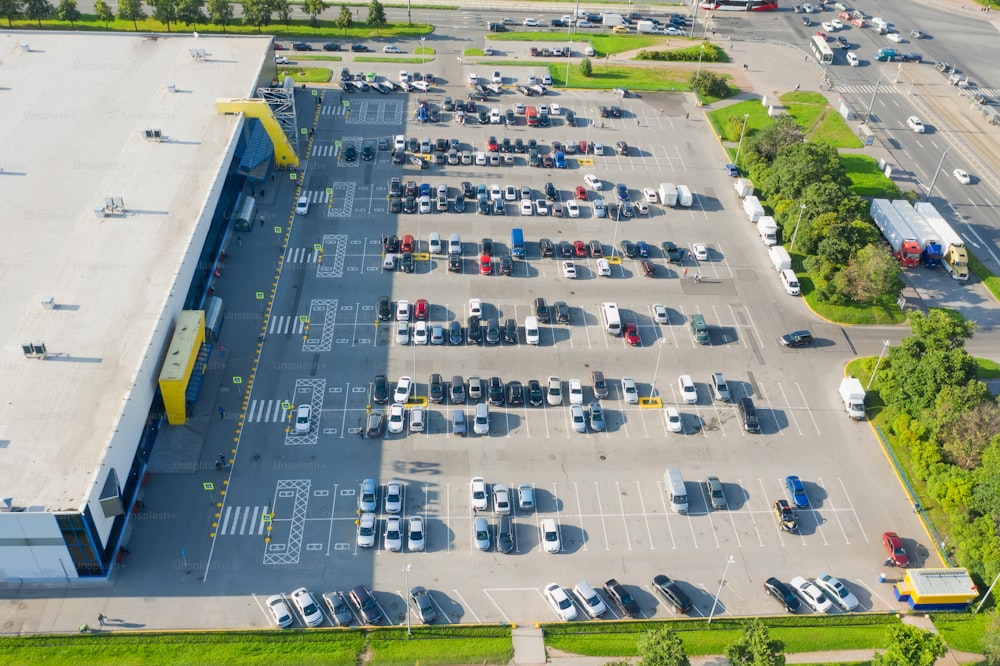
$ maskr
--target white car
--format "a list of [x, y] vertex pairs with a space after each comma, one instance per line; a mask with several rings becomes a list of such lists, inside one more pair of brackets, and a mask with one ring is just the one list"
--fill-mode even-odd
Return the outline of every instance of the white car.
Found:
[[680, 414], [676, 407], [668, 406], [665, 411], [665, 418], [667, 427], [670, 432], [681, 433], [683, 430], [683, 422]]
[[571, 199], [563, 203], [568, 217], [571, 218], [578, 218], [580, 215], [580, 210], [579, 206], [575, 200]]
[[311, 405], [300, 405], [297, 409], [294, 429], [295, 433], [300, 434], [306, 433], [310, 430], [311, 412]]
[[429, 196], [426, 195], [419, 198], [418, 204], [420, 213], [431, 213], [431, 201]]
[[540, 337], [537, 317], [533, 316], [525, 316], [524, 328], [526, 344], [538, 345], [540, 341]]
[[513, 202], [518, 200], [518, 193], [516, 188], [512, 185], [509, 185], [504, 188], [504, 193], [503, 197], [505, 201], [509, 201]]
[[500, 484], [495, 484], [492, 489], [494, 510], [497, 515], [510, 515], [512, 510], [510, 490], [506, 485]]
[[576, 268], [574, 262], [570, 261], [563, 261], [562, 264], [562, 270], [564, 277], [570, 279], [574, 279], [577, 277]]
[[637, 386], [633, 378], [625, 377], [621, 381], [621, 385], [622, 393], [627, 404], [638, 404], [638, 393]]
[[791, 586], [804, 603], [810, 607], [816, 612], [821, 613], [825, 613], [833, 608], [833, 604], [819, 588], [816, 584], [807, 580], [800, 576], [796, 576], [790, 580]]
[[572, 591], [578, 602], [590, 617], [595, 618], [602, 616], [607, 612], [607, 606], [596, 591], [585, 581], [581, 581], [574, 586]]
[[502, 200], [503, 196], [503, 192], [501, 186], [495, 183], [490, 186], [489, 195], [490, 201], [498, 201]]
[[539, 199], [535, 201], [535, 206], [538, 216], [547, 216], [549, 213], [549, 207], [547, 202], [543, 199]]
[[413, 341], [415, 345], [428, 345], [428, 327], [426, 321], [417, 321], [414, 325], [412, 333]]
[[601, 156], [605, 155], [605, 149], [603, 143], [595, 142], [593, 145], [593, 151], [594, 155]]
[[491, 79], [492, 83], [499, 84], [503, 82], [503, 78], [499, 70], [494, 70]]
[[298, 198], [295, 210], [295, 213], [299, 215], [306, 215], [309, 210], [309, 200], [307, 196], [302, 196]]
[[362, 513], [358, 521], [357, 534], [357, 546], [364, 548], [369, 548], [374, 547], [375, 543], [376, 517], [374, 513]]
[[577, 611], [570, 597], [560, 585], [556, 583], [551, 583], [544, 588], [544, 596], [552, 608], [563, 621], [571, 621], [577, 619], [578, 615]]
[[822, 589], [831, 600], [846, 611], [851, 611], [858, 607], [859, 602], [855, 595], [849, 591], [843, 583], [838, 579], [827, 573], [823, 573], [814, 580], [815, 584]]
[[284, 599], [281, 595], [273, 595], [266, 600], [266, 604], [271, 613], [276, 624], [281, 628], [286, 628], [292, 625], [295, 620], [289, 611]]
[[468, 85], [475, 87], [478, 83], [478, 76], [474, 73], [469, 73], [467, 76]]
[[596, 261], [598, 275], [604, 277], [611, 277], [611, 269], [609, 261], [607, 259], [601, 258]]
[[407, 376], [401, 376], [398, 381], [394, 393], [393, 402], [400, 403], [404, 403], [408, 401], [413, 391], [413, 381], [411, 377]]
[[522, 216], [532, 216], [534, 212], [534, 209], [532, 201], [528, 199], [522, 199], [519, 204], [520, 208], [520, 212]]
[[820, 23], [824, 31], [831, 32], [837, 31], [833, 24], [827, 21]]
[[594, 27], [594, 24], [587, 20], [578, 20], [576, 24], [578, 28], [589, 28]]
[[581, 379], [570, 379], [568, 382], [569, 401], [571, 405], [582, 405], [584, 396]]
[[648, 203], [658, 203], [658, 195], [657, 191], [653, 188], [647, 188], [642, 188], [642, 193], [644, 200]]
[[470, 500], [473, 508], [479, 511], [485, 511], [488, 507], [489, 499], [484, 478], [482, 477], [473, 477], [470, 482]]
[[[400, 151], [406, 149], [406, 141], [404, 135], [395, 135], [394, 142], [394, 151]], [[401, 72], [401, 75], [405, 74], [405, 72]]]
[[830, 23], [836, 31], [837, 30], [841, 30], [845, 27], [842, 21], [838, 19], [831, 19]]
[[697, 390], [692, 378], [690, 375], [685, 374], [678, 377], [678, 385], [683, 401], [688, 404], [696, 404], [698, 399]]
[[284, 56], [280, 55], [276, 55], [275, 54], [274, 59], [275, 64], [288, 64], [289, 62], [288, 58]]
[[581, 405], [573, 404], [570, 408], [571, 425], [574, 432], [581, 433], [586, 433], [587, 424], [586, 415], [582, 406]]
[[803, 12], [806, 13], [812, 13], [815, 11], [813, 6], [812, 5], [808, 3], [804, 3], [801, 7]]
[[409, 321], [410, 317], [410, 303], [406, 300], [401, 300], [397, 302], [396, 309], [396, 321]]
[[562, 387], [560, 378], [556, 376], [549, 376], [547, 380], [546, 401], [550, 406], [557, 406], [561, 405], [563, 401], [562, 394]]
[[422, 516], [412, 516], [408, 518], [407, 533], [407, 547], [410, 552], [421, 552], [425, 550], [425, 539], [424, 522]]
[[387, 429], [390, 434], [398, 434], [403, 432], [405, 421], [405, 409], [403, 404], [397, 402], [390, 405]]
[[394, 552], [400, 552], [402, 549], [402, 519], [398, 516], [391, 516], [386, 519], [384, 537], [384, 546], [387, 551]]
[[665, 305], [661, 304], [654, 304], [652, 307], [654, 319], [657, 323], [664, 324], [669, 324], [669, 318], [668, 311]]
[[527, 18], [523, 20], [523, 26], [537, 27], [541, 25], [537, 19], [531, 18]]
[[587, 174], [583, 177], [586, 184], [596, 191], [600, 191], [603, 190], [603, 182], [599, 179], [593, 174]]
[[925, 133], [925, 128], [921, 120], [916, 116], [909, 116], [906, 122], [908, 127], [915, 133]]
[[902, 43], [903, 39], [901, 34], [896, 32], [891, 32], [886, 35], [887, 39], [895, 43]]
[[386, 485], [384, 499], [384, 509], [386, 513], [395, 514], [400, 513], [402, 506], [402, 495], [403, 491], [401, 482], [397, 480], [390, 480]]
[[[400, 70], [399, 75], [399, 81], [403, 83], [408, 83], [410, 80], [410, 76], [406, 70]], [[405, 147], [405, 142], [404, 145]]]
[[697, 260], [702, 261], [707, 261], [709, 258], [707, 248], [704, 244], [700, 243], [694, 243], [692, 246], [692, 252]]
[[664, 28], [663, 34], [670, 36], [684, 36], [686, 33], [681, 29], [675, 26], [671, 25]]
[[503, 120], [502, 114], [499, 108], [491, 108], [489, 117], [491, 124], [501, 124]]
[[558, 527], [554, 519], [549, 518], [541, 521], [540, 526], [540, 537], [545, 553], [558, 553], [561, 549], [561, 545]]
[[962, 184], [970, 184], [971, 180], [970, 175], [964, 169], [956, 168], [953, 172], [954, 177]]
[[482, 304], [480, 299], [476, 298], [469, 299], [468, 306], [469, 316], [482, 317]]
[[[561, 108], [559, 104], [553, 103], [550, 108], [550, 116], [561, 116]], [[548, 85], [550, 84], [545, 84]]]
[[548, 115], [549, 113], [549, 108], [547, 104], [540, 104], [538, 108], [539, 113]]
[[423, 432], [425, 428], [426, 420], [424, 407], [416, 406], [410, 409], [409, 418], [409, 432]]
[[398, 54], [403, 52], [399, 48], [393, 45], [387, 45], [383, 47], [383, 52], [386, 53]]
[[593, 204], [594, 213], [597, 218], [605, 218], [607, 215], [607, 210], [603, 198], [598, 197], [594, 199]]

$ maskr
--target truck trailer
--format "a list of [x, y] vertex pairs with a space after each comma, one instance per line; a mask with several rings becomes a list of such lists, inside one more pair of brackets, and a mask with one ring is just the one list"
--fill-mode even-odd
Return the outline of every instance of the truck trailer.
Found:
[[889, 243], [893, 257], [899, 261], [904, 268], [916, 268], [920, 263], [921, 249], [914, 233], [887, 199], [874, 199], [871, 205], [870, 214], [875, 224]]
[[892, 205], [906, 221], [909, 227], [914, 233], [921, 248], [921, 262], [927, 268], [938, 268], [942, 263], [942, 244], [937, 234], [931, 226], [914, 208], [907, 200], [893, 200]]
[[930, 202], [920, 202], [915, 205], [916, 212], [927, 221], [937, 234], [942, 244], [943, 263], [950, 276], [957, 280], [969, 280], [968, 255], [963, 240], [953, 228]]

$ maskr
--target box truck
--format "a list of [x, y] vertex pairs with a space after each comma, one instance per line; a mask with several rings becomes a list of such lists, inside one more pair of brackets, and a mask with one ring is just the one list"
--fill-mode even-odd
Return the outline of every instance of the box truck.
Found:
[[749, 195], [743, 198], [743, 209], [748, 218], [751, 223], [756, 223], [765, 213], [764, 209], [757, 197], [753, 195]]
[[685, 185], [679, 185], [676, 187], [677, 199], [677, 205], [684, 207], [691, 207], [693, 203], [693, 196], [689, 188]]
[[870, 215], [877, 227], [889, 243], [893, 257], [899, 261], [904, 268], [914, 268], [918, 266], [920, 260], [921, 250], [915, 234], [887, 199], [873, 199], [870, 209]]
[[661, 183], [659, 186], [659, 195], [661, 204], [668, 206], [673, 206], [677, 205], [677, 189], [675, 185], [671, 183]]
[[777, 236], [778, 228], [776, 222], [773, 217], [765, 215], [759, 218], [757, 222], [758, 233], [764, 245], [769, 246], [777, 245]]
[[782, 246], [775, 245], [769, 248], [769, 255], [772, 265], [776, 272], [780, 272], [787, 269], [791, 269], [791, 258], [786, 249]]
[[647, 34], [655, 32], [655, 26], [651, 21], [641, 20], [636, 23], [636, 32], [638, 33]]
[[910, 228], [914, 233], [921, 249], [921, 263], [927, 268], [938, 268], [942, 262], [942, 244], [933, 228], [922, 216], [918, 214], [911, 203], [905, 200], [893, 200], [892, 205], [905, 220]]
[[737, 194], [741, 199], [754, 194], [754, 185], [748, 178], [737, 178], [734, 182], [734, 188]]
[[602, 25], [611, 28], [618, 26], [624, 26], [626, 22], [623, 16], [619, 14], [605, 13], [602, 17]]
[[969, 275], [967, 251], [963, 240], [954, 229], [937, 210], [931, 202], [921, 202], [916, 204], [915, 209], [934, 229], [942, 243], [943, 264], [951, 277], [958, 280], [968, 280]]
[[840, 395], [843, 402], [846, 413], [852, 418], [856, 420], [865, 420], [865, 407], [864, 402], [866, 393], [859, 379], [852, 377], [843, 378], [840, 384]]

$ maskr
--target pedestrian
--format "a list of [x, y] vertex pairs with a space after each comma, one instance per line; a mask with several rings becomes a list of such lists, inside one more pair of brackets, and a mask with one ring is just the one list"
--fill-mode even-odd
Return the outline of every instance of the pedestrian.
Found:
[[220, 416], [220, 419], [224, 419], [225, 414], [225, 410], [224, 407], [220, 406], [218, 408], [218, 412]]
[[701, 280], [700, 275], [699, 273], [695, 273], [694, 278], [694, 279], [696, 283], [700, 283]]
[[272, 181], [275, 181], [276, 179], [276, 175], [273, 171], [272, 173]]
[[662, 115], [664, 111], [664, 108], [660, 106], [659, 113]]
[[103, 627], [105, 624], [106, 616], [102, 613], [98, 613], [98, 618], [99, 626]]
[[745, 72], [748, 71], [748, 64], [744, 63], [743, 68]]
[[260, 192], [260, 196], [262, 199], [265, 195], [265, 190], [263, 189], [262, 188]]
[[688, 269], [684, 267], [683, 276], [686, 278], [688, 274]]
[[800, 90], [800, 85], [798, 84], [796, 84], [794, 90], [796, 91]]
[[473, 516], [476, 517], [477, 515], [477, 509], [474, 505], [472, 508], [472, 510]]
[[241, 247], [242, 247], [242, 237], [238, 235], [237, 238], [238, 246]]
[[265, 217], [261, 216], [259, 223], [262, 228], [264, 225], [264, 218]]
[[641, 126], [641, 121], [639, 120], [637, 120], [637, 127]]
[[686, 113], [685, 115], [685, 119], [688, 120], [689, 118], [689, 113]]
[[605, 127], [605, 123], [602, 122], [600, 126], [601, 129], [604, 129]]
[[220, 453], [219, 458], [220, 466], [225, 467], [227, 463], [224, 453]]
[[711, 29], [711, 31], [714, 38], [716, 34], [716, 29], [714, 28]]

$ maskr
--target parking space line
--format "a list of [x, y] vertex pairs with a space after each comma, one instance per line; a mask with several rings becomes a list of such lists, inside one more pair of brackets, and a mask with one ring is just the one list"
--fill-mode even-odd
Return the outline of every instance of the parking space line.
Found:
[[716, 543], [717, 548], [721, 547], [718, 536], [718, 533], [715, 527], [713, 517], [714, 512], [711, 507], [711, 503], [704, 484], [699, 482], [698, 484], [701, 494], [707, 508], [705, 514], [708, 518], [710, 523], [712, 533]]
[[805, 406], [806, 413], [809, 415], [813, 423], [817, 435], [821, 435], [821, 432], [817, 422], [807, 401], [805, 397], [800, 384], [796, 381], [795, 385]]
[[775, 409], [765, 390], [763, 385], [759, 384], [757, 385], [760, 401], [765, 405], [769, 414], [771, 414], [771, 419], [770, 419], [775, 427], [775, 435], [780, 436], [785, 436], [785, 429], [780, 427], [776, 416], [774, 416], [776, 410]]
[[795, 415], [795, 410], [791, 405], [784, 390], [783, 385], [779, 383], [777, 387], [783, 396], [786, 407], [786, 411], [794, 422], [800, 436], [803, 434], [802, 430]]
[[553, 488], [553, 495], [555, 507], [555, 519], [557, 526], [557, 530], [561, 536], [561, 528], [562, 522], [561, 517], [563, 512], [560, 507], [560, 501], [557, 489], [557, 482], [553, 482], [552, 486]]
[[330, 513], [328, 537], [327, 556], [331, 555], [332, 533], [335, 522], [335, 510], [337, 498], [339, 495], [339, 483], [335, 483], [333, 488], [332, 497], [332, 501]]
[[440, 615], [442, 615], [449, 624], [453, 624], [453, 621], [440, 604], [434, 600], [433, 593], [430, 591], [428, 591], [428, 596]]
[[[580, 500], [578, 482], [574, 482], [574, 488], [578, 509], [578, 515], [580, 523], [579, 527], [584, 535], [588, 534], [584, 528], [583, 530], [583, 508]], [[584, 538], [582, 542], [582, 550], [588, 550], [587, 543], [588, 539]]]
[[461, 600], [463, 607], [469, 611], [474, 617], [477, 623], [482, 623], [482, 621], [479, 617], [475, 612], [472, 607], [464, 598], [458, 590], [453, 588], [453, 593]]
[[[752, 524], [757, 535], [759, 543], [759, 546], [764, 547], [764, 543], [760, 531], [759, 531], [754, 513], [750, 506], [750, 496], [746, 489], [742, 479], [738, 479], [739, 486], [743, 493], [743, 504], [747, 514], [750, 516]], [[767, 503], [765, 499], [765, 504]]]
[[610, 543], [609, 545], [607, 530], [605, 517], [599, 491], [599, 484], [595, 480], [594, 484], [595, 494], [597, 497], [597, 504], [600, 515], [604, 537], [605, 539], [606, 551], [610, 551]]
[[656, 548], [653, 542], [653, 535], [649, 521], [649, 517], [645, 507], [641, 489], [640, 482], [636, 480], [637, 494], [639, 498], [641, 511], [647, 528], [647, 532], [649, 540], [650, 549], [655, 550]]
[[838, 482], [841, 486], [848, 504], [849, 509], [854, 516], [858, 524], [861, 533], [865, 540], [865, 544], [870, 543], [870, 541], [858, 515], [855, 509], [852, 501], [843, 483], [842, 478], [838, 477]]
[[626, 515], [623, 503], [621, 488], [619, 482], [615, 482], [620, 507], [621, 515], [625, 532], [626, 532], [626, 542], [630, 551], [633, 549], [626, 519]]
[[657, 485], [660, 498], [664, 513], [664, 519], [667, 525], [667, 530], [671, 540], [672, 548], [676, 549], [677, 547], [676, 541], [673, 534], [672, 527], [669, 517], [669, 512], [666, 501], [666, 493], [661, 482], [657, 480]]
[[[497, 609], [503, 617], [506, 623], [511, 624], [510, 620], [498, 603], [494, 600], [491, 594], [490, 595], [491, 590], [512, 591], [521, 591], [534, 590], [536, 593], [541, 594], [536, 588], [484, 588], [483, 592], [490, 601]], [[542, 601], [545, 601], [544, 596]]]
[[[451, 513], [450, 508], [450, 482], [446, 486], [446, 510], [444, 522], [447, 528], [448, 534], [454, 534], [450, 524]], [[450, 553], [451, 539], [446, 539], [446, 552]]]
[[[896, 609], [896, 604], [887, 599], [878, 593], [877, 589], [871, 587], [862, 580], [858, 579], [850, 582], [852, 582], [866, 589], [873, 596], [878, 598], [883, 603], [886, 608], [892, 609]], [[875, 610], [874, 605], [868, 610]]]

